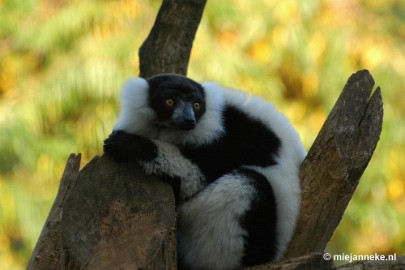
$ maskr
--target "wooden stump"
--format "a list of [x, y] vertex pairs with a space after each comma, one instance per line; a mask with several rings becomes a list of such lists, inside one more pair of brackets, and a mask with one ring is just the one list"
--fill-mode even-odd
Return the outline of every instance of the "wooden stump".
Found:
[[[138, 166], [128, 163], [117, 163], [108, 157], [95, 158], [77, 174], [79, 161], [72, 154], [69, 159], [58, 195], [53, 208], [57, 209], [54, 215], [52, 210], [42, 234], [27, 269], [176, 269], [175, 213], [174, 198], [170, 186], [144, 174]], [[64, 192], [63, 183], [71, 183], [68, 187], [69, 193]]]

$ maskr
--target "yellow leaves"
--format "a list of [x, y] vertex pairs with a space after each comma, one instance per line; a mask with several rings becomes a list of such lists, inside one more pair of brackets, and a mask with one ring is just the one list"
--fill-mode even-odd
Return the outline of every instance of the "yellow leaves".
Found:
[[248, 52], [251, 57], [256, 61], [261, 63], [265, 63], [269, 61], [271, 59], [271, 55], [272, 51], [270, 42], [266, 40], [261, 40], [257, 42], [252, 45], [251, 49], [250, 47]]
[[[11, 249], [11, 245], [7, 246], [0, 246], [0, 262], [1, 262], [0, 266], [0, 270], [22, 269], [24, 269], [23, 265], [15, 259], [11, 253], [7, 252], [3, 252], [2, 248], [4, 248], [8, 247], [8, 249]], [[3, 251], [7, 251], [6, 249]], [[0, 245], [2, 244], [1, 242]]]
[[352, 41], [350, 52], [359, 59], [361, 64], [369, 69], [372, 69], [383, 63], [387, 58], [393, 58], [392, 52], [383, 44], [379, 40], [372, 37], [358, 37], [357, 39]]
[[139, 17], [141, 13], [142, 8], [141, 4], [137, 1], [129, 0], [124, 0], [120, 1], [108, 1], [103, 9], [106, 14], [102, 17], [102, 21], [94, 25], [93, 32], [96, 37], [103, 38], [107, 38], [114, 34], [119, 33], [124, 29], [121, 29], [128, 26], [127, 20], [135, 19]]
[[233, 47], [235, 47], [237, 39], [237, 32], [230, 30], [226, 30], [224, 31], [220, 31], [222, 32], [218, 33], [218, 41], [222, 48], [223, 47], [225, 49], [230, 49]]
[[41, 154], [37, 160], [37, 168], [33, 177], [32, 181], [30, 184], [34, 185], [36, 192], [43, 198], [49, 199], [53, 198], [54, 194], [49, 193], [50, 188], [52, 190], [57, 187], [58, 183], [54, 180], [59, 178], [58, 176], [62, 175], [63, 169], [63, 163], [58, 163], [55, 158], [47, 154]]
[[300, 17], [300, 13], [298, 7], [298, 2], [296, 1], [279, 1], [274, 10], [273, 16], [280, 22], [290, 23]]
[[0, 96], [7, 93], [15, 87], [16, 79], [16, 78], [19, 74], [19, 59], [12, 54], [11, 54], [2, 58], [0, 64]]
[[2, 216], [7, 222], [12, 224], [15, 220], [15, 216], [16, 210], [14, 198], [13, 194], [9, 192], [10, 187], [5, 185], [2, 185], [2, 193], [0, 197], [0, 207]]
[[303, 79], [302, 91], [304, 96], [310, 98], [315, 96], [318, 91], [319, 87], [319, 73], [318, 73], [314, 70], [309, 70], [304, 74]]
[[399, 210], [403, 213], [405, 213], [405, 173], [403, 169], [405, 164], [405, 155], [403, 147], [397, 147], [390, 150], [387, 160], [386, 172], [388, 180], [386, 191], [387, 198], [394, 202]]
[[376, 47], [377, 46], [371, 46], [367, 48], [363, 56], [363, 59], [364, 65], [370, 68], [373, 68], [380, 64], [384, 58], [384, 54], [381, 48]]
[[326, 38], [321, 32], [317, 31], [310, 37], [308, 45], [308, 53], [310, 54], [312, 58], [318, 62], [322, 60], [322, 57], [325, 51], [327, 43], [327, 39]]
[[0, 253], [2, 253], [6, 251], [10, 248], [11, 244], [11, 242], [8, 236], [3, 234], [0, 234]]
[[45, 176], [48, 172], [50, 167], [54, 163], [52, 158], [51, 158], [47, 155], [43, 154], [41, 155], [40, 155], [37, 161], [37, 170], [39, 174], [44, 174]]
[[272, 43], [276, 46], [286, 46], [288, 42], [289, 34], [288, 28], [287, 27], [282, 25], [279, 25], [275, 27], [272, 34]]
[[141, 6], [139, 2], [138, 1], [130, 0], [121, 0], [119, 1], [108, 1], [106, 8], [108, 12], [112, 14], [112, 16], [117, 17], [115, 18], [126, 17], [134, 17], [134, 18], [138, 17], [141, 13]]
[[0, 47], [0, 98], [3, 94], [6, 97], [14, 98], [20, 95], [17, 91], [19, 82], [21, 77], [24, 77], [24, 93], [27, 94], [32, 92], [32, 82], [28, 76], [31, 75], [35, 75], [38, 71], [41, 64], [41, 56], [34, 52], [15, 52], [9, 53], [5, 52], [6, 56], [2, 56], [3, 53]]
[[387, 191], [387, 195], [389, 199], [394, 200], [403, 199], [405, 196], [405, 179], [392, 179], [388, 184]]
[[390, 243], [390, 236], [383, 230], [379, 227], [376, 220], [372, 219], [361, 224], [361, 228], [360, 230], [361, 234], [353, 234], [353, 244], [356, 248], [356, 253], [363, 254], [373, 254], [376, 252], [384, 252], [386, 248]]

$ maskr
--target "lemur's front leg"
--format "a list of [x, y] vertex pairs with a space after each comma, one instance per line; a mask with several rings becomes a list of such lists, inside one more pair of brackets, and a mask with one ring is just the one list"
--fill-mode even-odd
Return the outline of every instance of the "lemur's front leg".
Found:
[[192, 196], [203, 188], [205, 177], [198, 166], [183, 156], [180, 150], [176, 145], [157, 140], [153, 140], [136, 135], [127, 133], [123, 131], [114, 131], [104, 142], [104, 152], [112, 157], [118, 162], [135, 161], [142, 166], [147, 174], [172, 178], [180, 180], [180, 199], [185, 199]]
[[114, 131], [110, 134], [108, 138], [104, 140], [104, 152], [110, 156], [115, 160], [119, 162], [132, 161], [148, 161], [152, 160], [156, 157], [157, 149], [156, 145], [149, 139], [136, 135], [127, 133], [119, 130], [120, 131]]

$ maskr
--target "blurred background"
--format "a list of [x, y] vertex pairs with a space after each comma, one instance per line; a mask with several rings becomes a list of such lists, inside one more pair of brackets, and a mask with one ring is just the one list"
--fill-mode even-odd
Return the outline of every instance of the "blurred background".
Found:
[[[308, 150], [349, 76], [360, 69], [368, 69], [382, 90], [385, 111], [383, 131], [377, 149], [343, 218], [328, 247], [330, 253], [379, 254], [405, 254], [405, 20], [405, 1], [335, 0], [311, 1], [283, 0], [225, 0], [208, 2], [194, 45], [188, 75], [194, 79], [215, 81], [262, 96], [273, 103], [288, 116], [299, 131]], [[1, 0], [0, 5], [0, 269], [24, 269], [27, 263], [55, 197], [65, 163], [70, 153], [83, 153], [82, 167], [94, 156], [102, 154], [102, 143], [112, 130], [119, 108], [118, 100], [120, 89], [125, 79], [138, 74], [138, 49], [152, 27], [161, 1], [131, 0]]]

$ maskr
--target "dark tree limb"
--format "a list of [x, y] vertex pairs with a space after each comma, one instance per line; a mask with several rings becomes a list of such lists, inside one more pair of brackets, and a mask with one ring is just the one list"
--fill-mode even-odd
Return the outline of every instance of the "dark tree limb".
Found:
[[364, 70], [351, 75], [340, 96], [317, 137], [302, 165], [300, 173], [302, 190], [302, 202], [298, 225], [286, 256], [291, 257], [299, 256], [313, 252], [322, 252], [340, 221], [347, 206], [359, 182], [360, 178], [368, 164], [375, 149], [381, 133], [383, 117], [383, 104], [379, 87], [372, 93], [374, 82], [368, 71]]
[[304, 269], [309, 270], [320, 270], [318, 269], [326, 270], [331, 269], [333, 261], [327, 261], [323, 259], [323, 254], [319, 253], [308, 254], [303, 256], [292, 258], [284, 260], [274, 263], [259, 265], [251, 267], [245, 268], [242, 270], [300, 270]]
[[298, 257], [291, 258], [287, 259], [274, 263], [259, 265], [252, 267], [242, 269], [245, 270], [303, 270], [301, 269], [310, 270], [384, 270], [388, 269], [391, 270], [401, 270], [405, 269], [405, 256], [400, 256], [393, 260], [376, 260], [372, 261], [368, 260], [362, 261], [358, 261], [338, 266], [333, 266], [333, 258], [331, 259], [325, 260], [322, 253], [310, 253], [310, 254]]
[[140, 76], [146, 78], [161, 73], [174, 73], [186, 75], [188, 66], [189, 59], [195, 34], [201, 19], [206, 2], [206, 0], [163, 0], [162, 5], [157, 16], [155, 23], [149, 35], [139, 50], [140, 64]]

